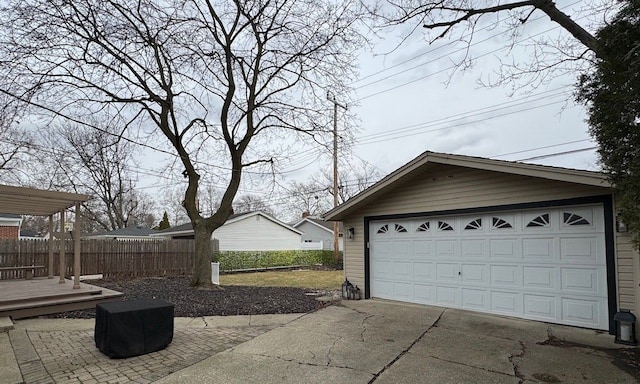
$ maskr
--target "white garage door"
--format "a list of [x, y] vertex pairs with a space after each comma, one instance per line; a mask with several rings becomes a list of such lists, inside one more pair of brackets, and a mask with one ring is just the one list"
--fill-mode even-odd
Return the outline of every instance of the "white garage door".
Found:
[[372, 297], [458, 308], [599, 329], [608, 329], [607, 291], [604, 222], [602, 205], [518, 211], [378, 221], [370, 222], [370, 291]]

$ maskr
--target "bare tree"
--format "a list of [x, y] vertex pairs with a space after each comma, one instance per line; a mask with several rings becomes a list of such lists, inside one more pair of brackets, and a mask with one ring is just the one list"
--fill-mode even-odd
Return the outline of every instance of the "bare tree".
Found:
[[240, 196], [234, 201], [233, 208], [234, 213], [246, 213], [250, 212], [259, 211], [272, 215], [274, 214], [272, 209], [264, 199], [259, 196], [252, 194], [245, 194]]
[[19, 119], [25, 111], [18, 103], [13, 102], [10, 98], [5, 95], [0, 95], [0, 180], [5, 183], [16, 183], [20, 184], [20, 180], [26, 179], [23, 173], [22, 165], [28, 162], [33, 148], [33, 138], [31, 133], [23, 127], [19, 126], [20, 122]]
[[[286, 189], [288, 218], [292, 220], [298, 219], [305, 215], [320, 217], [333, 206], [333, 174], [328, 167], [313, 175], [307, 182], [291, 182]], [[340, 204], [346, 201], [378, 181], [383, 175], [381, 171], [365, 161], [354, 159], [346, 155], [341, 160], [338, 184], [338, 200]]]
[[325, 183], [312, 176], [307, 182], [292, 181], [286, 188], [287, 192], [286, 206], [286, 211], [288, 212], [287, 219], [291, 221], [299, 219], [304, 215], [315, 216], [320, 216], [332, 207], [332, 198], [329, 191], [332, 185]]
[[[232, 203], [240, 185], [244, 168], [269, 169], [278, 153], [272, 149], [273, 143], [309, 139], [325, 131], [326, 90], [331, 88], [340, 93], [353, 77], [354, 54], [363, 41], [357, 27], [360, 17], [351, 1], [276, 0], [168, 0], [164, 1], [82, 0], [8, 0], [1, 9], [2, 35], [0, 39], [0, 54], [6, 64], [1, 69], [6, 78], [16, 80], [4, 92], [37, 106], [59, 118], [70, 119], [89, 124], [87, 117], [99, 110], [125, 118], [128, 135], [136, 128], [161, 134], [182, 166], [180, 170], [188, 182], [183, 203], [195, 231], [196, 256], [191, 285], [210, 287], [211, 233], [224, 223], [232, 211]], [[224, 175], [225, 185], [219, 208], [211, 215], [203, 216], [198, 209], [198, 192], [202, 177], [211, 174]]]
[[71, 187], [75, 192], [90, 194], [96, 198], [84, 204], [83, 214], [88, 221], [95, 224], [95, 230], [108, 231], [134, 225], [137, 216], [142, 214], [144, 198], [135, 189], [136, 184], [130, 165], [133, 161], [133, 145], [118, 138], [122, 128], [112, 122], [108, 125], [92, 117], [91, 122], [97, 129], [73, 123], [60, 126], [45, 138], [53, 147], [50, 151], [53, 155], [55, 166], [65, 176], [58, 178], [61, 187]]
[[[474, 61], [471, 48], [480, 29], [503, 31], [502, 35], [511, 39], [509, 48], [526, 45], [531, 51], [527, 59], [511, 57], [511, 61], [502, 61], [500, 67], [493, 70], [499, 77], [484, 84], [492, 86], [518, 82], [524, 80], [533, 87], [548, 81], [555, 76], [585, 70], [593, 59], [601, 56], [601, 48], [598, 41], [590, 31], [594, 28], [589, 23], [589, 15], [593, 17], [615, 13], [616, 6], [605, 0], [593, 0], [572, 4], [567, 13], [552, 0], [493, 1], [475, 0], [383, 0], [372, 12], [383, 19], [386, 26], [395, 26], [399, 24], [409, 24], [413, 26], [412, 31], [417, 27], [423, 27], [429, 44], [444, 38], [461, 43], [466, 47], [466, 54], [455, 62], [457, 68], [466, 68]], [[555, 34], [543, 34], [527, 42], [521, 39], [520, 29], [537, 18], [545, 18], [560, 26], [563, 33]], [[599, 18], [598, 23], [606, 22]]]
[[[341, 171], [339, 175], [338, 186], [338, 198], [339, 204], [343, 203], [349, 199], [372, 185], [385, 175], [377, 168], [364, 160], [355, 159], [348, 157], [342, 160], [340, 167]], [[321, 172], [326, 185], [331, 185], [334, 176], [327, 170]], [[332, 189], [328, 189], [332, 193]]]

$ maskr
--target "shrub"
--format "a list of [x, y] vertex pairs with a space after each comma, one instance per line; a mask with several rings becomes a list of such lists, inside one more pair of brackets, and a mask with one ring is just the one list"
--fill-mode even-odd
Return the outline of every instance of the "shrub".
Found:
[[291, 250], [287, 251], [222, 251], [217, 254], [220, 265], [220, 270], [225, 271], [245, 269], [260, 269], [272, 267], [303, 266], [321, 265], [331, 267], [340, 267], [342, 264], [342, 252], [340, 255], [338, 263], [334, 262], [333, 251], [321, 250]]

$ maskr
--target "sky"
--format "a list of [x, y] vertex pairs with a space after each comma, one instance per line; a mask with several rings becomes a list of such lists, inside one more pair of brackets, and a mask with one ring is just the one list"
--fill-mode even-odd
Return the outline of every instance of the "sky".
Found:
[[[520, 64], [531, 62], [533, 39], [574, 39], [537, 10], [519, 31], [515, 46], [510, 47], [510, 31], [502, 21], [499, 28], [491, 28], [491, 24], [479, 24], [469, 51], [461, 44], [446, 38], [429, 45], [421, 28], [404, 40], [411, 23], [381, 31], [378, 37], [371, 39], [372, 46], [362, 50], [359, 56], [360, 77], [358, 81], [350, 84], [355, 90], [354, 95], [336, 95], [337, 100], [347, 105], [349, 113], [358, 121], [357, 125], [346, 125], [344, 118], [339, 118], [339, 130], [342, 136], [347, 128], [354, 139], [351, 148], [351, 157], [372, 165], [383, 175], [388, 174], [425, 151], [432, 151], [518, 161], [580, 169], [597, 170], [599, 166], [595, 146], [588, 133], [585, 108], [572, 100], [578, 72], [569, 70], [549, 78], [542, 84], [532, 83], [528, 77], [501, 86], [487, 87], [479, 85], [479, 80], [495, 79], [495, 72], [504, 67], [502, 63], [514, 60]], [[280, 177], [280, 185], [292, 181], [305, 181], [322, 169], [330, 169], [331, 153], [327, 151], [300, 151], [285, 168], [286, 173]], [[590, 12], [583, 1], [557, 0], [558, 7], [588, 29], [603, 15]], [[469, 69], [454, 71], [453, 63], [467, 53], [475, 60]], [[282, 204], [282, 197], [272, 189], [261, 193], [264, 199], [276, 205]], [[255, 194], [261, 188], [244, 185], [239, 194]], [[142, 177], [142, 185], [153, 185], [152, 177]], [[339, 108], [340, 117], [346, 112]]]
[[[469, 55], [478, 59], [469, 70], [454, 72], [451, 64], [462, 55], [464, 46], [445, 39], [429, 46], [422, 37], [422, 31], [389, 54], [381, 54], [394, 48], [402, 31], [390, 31], [383, 41], [377, 42], [373, 53], [363, 52], [361, 59], [361, 80], [354, 84], [359, 104], [354, 110], [362, 121], [354, 149], [355, 154], [389, 173], [426, 150], [511, 160], [517, 160], [564, 167], [593, 170], [598, 169], [598, 159], [594, 149], [547, 157], [542, 156], [595, 147], [588, 133], [585, 107], [575, 104], [572, 95], [577, 76], [577, 72], [570, 72], [551, 79], [548, 84], [533, 86], [526, 79], [491, 88], [480, 86], [479, 81], [492, 77], [501, 64], [514, 59], [522, 63], [528, 62], [532, 51], [526, 47], [531, 41], [528, 36], [556, 38], [569, 35], [537, 11], [530, 19], [513, 49], [507, 49], [510, 37], [501, 30], [477, 30]], [[590, 21], [577, 7], [583, 2], [557, 1], [559, 7], [582, 22]]]

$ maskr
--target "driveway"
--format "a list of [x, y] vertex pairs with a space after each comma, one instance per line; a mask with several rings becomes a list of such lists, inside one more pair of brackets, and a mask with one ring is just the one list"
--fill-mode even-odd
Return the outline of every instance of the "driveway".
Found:
[[610, 335], [595, 331], [449, 309], [368, 300], [344, 303], [342, 307], [332, 306], [300, 318], [162, 379], [157, 383], [377, 383], [637, 383], [640, 376], [631, 369], [618, 368], [614, 364], [619, 347]]
[[[18, 321], [12, 331], [0, 334], [0, 382], [5, 383], [164, 383], [374, 383], [378, 384], [397, 383], [636, 383], [640, 381], [637, 349], [621, 349], [608, 334], [595, 331], [434, 307], [408, 305], [374, 300], [345, 301], [341, 306], [331, 306], [310, 314], [212, 317], [202, 318], [176, 318], [173, 342], [165, 350], [128, 359], [112, 360], [98, 352], [93, 343], [93, 320], [63, 320], [41, 319]], [[633, 353], [630, 364], [622, 364], [629, 353]]]

